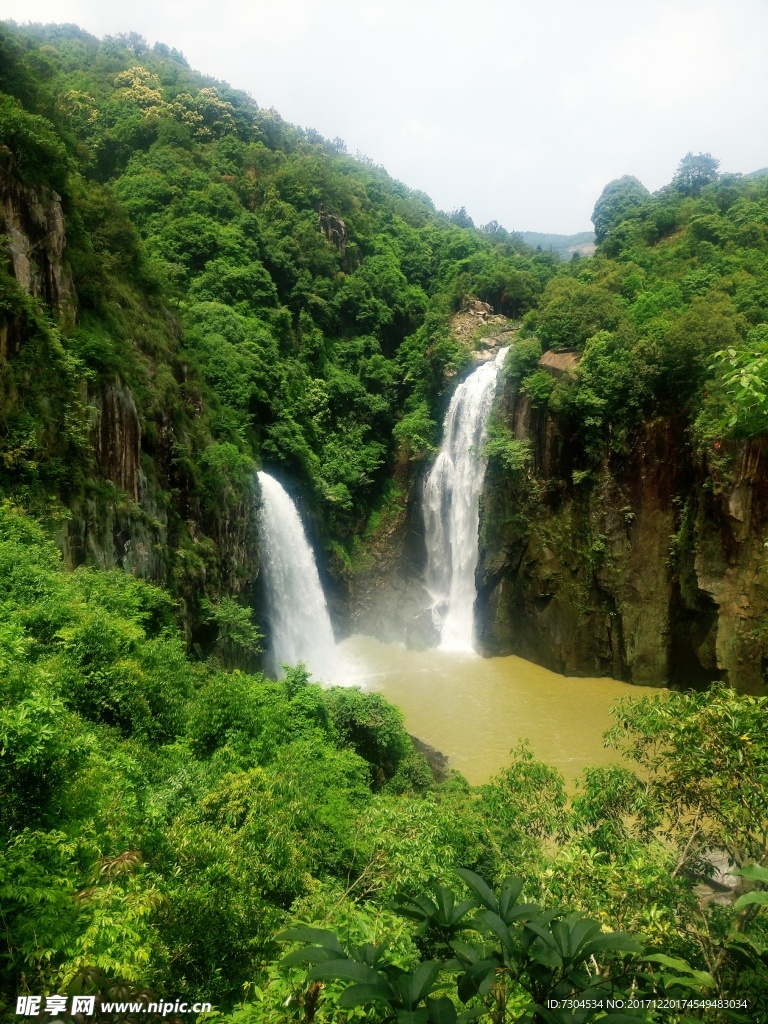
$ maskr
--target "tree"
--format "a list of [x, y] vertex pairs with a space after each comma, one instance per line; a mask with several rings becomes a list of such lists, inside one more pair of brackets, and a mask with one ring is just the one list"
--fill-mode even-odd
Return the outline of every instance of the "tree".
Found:
[[534, 315], [535, 334], [544, 347], [557, 351], [582, 350], [590, 337], [602, 330], [615, 331], [625, 318], [624, 306], [620, 298], [603, 287], [591, 285], [571, 277], [559, 277], [554, 280], [547, 289], [539, 306]]
[[620, 702], [616, 711], [619, 724], [606, 734], [607, 742], [640, 765], [647, 777], [646, 796], [651, 812], [648, 819], [681, 851], [677, 869], [705, 873], [708, 856], [725, 850], [731, 863], [741, 866], [750, 862], [764, 865], [768, 858], [768, 754], [762, 741], [767, 698], [742, 695], [721, 685], [713, 690], [705, 693], [687, 692]]
[[603, 190], [596, 204], [591, 218], [595, 228], [596, 242], [599, 244], [603, 242], [611, 229], [624, 220], [651, 198], [650, 194], [643, 184], [634, 176], [625, 175], [608, 183]]
[[718, 179], [718, 169], [720, 162], [709, 153], [699, 153], [695, 155], [689, 151], [682, 159], [672, 180], [672, 187], [682, 194], [695, 197], [699, 195], [704, 187]]
[[[521, 1024], [563, 1024], [609, 1017], [618, 1024], [643, 1024], [648, 1014], [624, 1011], [626, 995], [637, 1001], [661, 995], [690, 997], [715, 986], [710, 974], [690, 968], [686, 961], [644, 954], [641, 944], [625, 932], [605, 932], [600, 923], [578, 912], [541, 908], [538, 904], [520, 901], [525, 882], [508, 875], [495, 893], [481, 877], [468, 869], [456, 868], [471, 897], [462, 900], [449, 886], [433, 884], [432, 893], [400, 898], [392, 907], [397, 913], [418, 923], [417, 935], [429, 955], [410, 971], [388, 961], [388, 943], [344, 946], [333, 931], [311, 927], [290, 928], [277, 936], [278, 940], [307, 943], [282, 959], [282, 967], [309, 965], [302, 1002], [306, 1024], [315, 1020], [315, 1009], [322, 982], [347, 982], [342, 992], [327, 991], [340, 1008], [377, 1007], [375, 1019], [387, 1024], [464, 1024], [481, 1017], [495, 1024], [515, 1021]], [[642, 970], [638, 962], [661, 964], [661, 971]], [[435, 993], [454, 990], [457, 999]], [[577, 1016], [569, 1005], [573, 999], [579, 1011]]]
[[461, 227], [470, 228], [474, 228], [474, 222], [467, 212], [464, 206], [463, 206], [458, 209], [454, 209], [449, 215], [449, 219], [452, 223]]
[[768, 426], [768, 325], [763, 324], [750, 331], [744, 347], [732, 347], [716, 352], [711, 369], [719, 371], [722, 377], [723, 390], [728, 400], [726, 425], [728, 429], [741, 436], [752, 436], [766, 432]]

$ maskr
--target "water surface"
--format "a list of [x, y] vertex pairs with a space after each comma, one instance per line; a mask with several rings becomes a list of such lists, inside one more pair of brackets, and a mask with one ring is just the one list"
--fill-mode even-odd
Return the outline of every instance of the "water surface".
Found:
[[436, 650], [416, 652], [399, 645], [387, 645], [368, 637], [352, 636], [340, 644], [350, 679], [365, 690], [378, 691], [403, 710], [408, 731], [448, 755], [453, 767], [462, 772], [471, 784], [484, 784], [509, 761], [509, 751], [521, 739], [529, 739], [536, 757], [560, 769], [570, 786], [586, 765], [614, 763], [619, 759], [616, 751], [603, 747], [602, 733], [614, 723], [608, 711], [622, 696], [658, 693], [654, 688], [634, 686], [610, 679], [564, 677], [517, 657], [482, 658], [474, 654]]

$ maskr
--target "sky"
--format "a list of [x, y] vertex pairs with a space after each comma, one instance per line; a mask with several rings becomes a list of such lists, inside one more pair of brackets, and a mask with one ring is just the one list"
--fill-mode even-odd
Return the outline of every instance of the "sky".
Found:
[[721, 160], [721, 170], [745, 173], [768, 165], [768, 0], [386, 0], [225, 0], [0, 0], [0, 18], [20, 22], [73, 22], [97, 36], [133, 31], [182, 51], [192, 67], [250, 93], [262, 107], [275, 107], [287, 121], [345, 140], [350, 153], [361, 152], [411, 187], [429, 193], [438, 208], [448, 211], [464, 206], [477, 225], [496, 220], [509, 230], [573, 233], [590, 229], [593, 206], [606, 182], [633, 173], [652, 191], [669, 182], [683, 154], [708, 151]]

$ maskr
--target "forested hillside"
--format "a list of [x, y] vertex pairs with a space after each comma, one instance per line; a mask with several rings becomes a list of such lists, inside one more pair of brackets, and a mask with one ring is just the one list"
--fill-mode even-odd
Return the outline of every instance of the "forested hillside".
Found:
[[[711, 849], [726, 851], [757, 884], [768, 882], [765, 860], [766, 770], [763, 700], [723, 692], [622, 702], [612, 741], [631, 756], [624, 766], [590, 769], [577, 796], [568, 798], [558, 772], [535, 760], [525, 746], [511, 752], [509, 766], [488, 785], [472, 789], [456, 774], [437, 784], [403, 728], [401, 714], [376, 694], [312, 685], [299, 667], [279, 683], [187, 659], [169, 594], [120, 570], [64, 569], [58, 550], [29, 517], [7, 504], [0, 511], [0, 667], [3, 685], [0, 717], [2, 976], [3, 1011], [12, 1019], [16, 994], [96, 993], [102, 1001], [209, 1000], [223, 1013], [246, 994], [246, 1004], [232, 1019], [258, 1022], [382, 1020], [377, 1010], [352, 1016], [338, 1007], [339, 987], [306, 982], [303, 964], [335, 959], [326, 976], [377, 981], [419, 971], [410, 997], [423, 1020], [437, 974], [419, 961], [442, 963], [441, 990], [450, 993], [457, 970], [470, 971], [457, 1000], [491, 1021], [527, 1019], [524, 1007], [550, 993], [583, 998], [644, 996], [749, 999], [751, 1009], [766, 1010], [764, 891], [735, 904], [699, 903], [694, 886]], [[495, 882], [510, 873], [525, 880], [506, 892], [500, 953], [482, 936], [502, 925], [467, 916], [483, 899], [452, 910], [445, 892], [423, 902], [433, 880], [457, 888], [456, 864]], [[283, 939], [330, 943], [331, 956], [307, 952], [280, 966], [280, 930], [291, 922], [325, 928], [291, 933]], [[337, 930], [357, 967], [338, 967], [346, 955], [327, 930]], [[457, 1020], [442, 1001], [429, 1020]], [[460, 962], [451, 964], [446, 940], [459, 940]], [[667, 1009], [634, 1019], [674, 1020]], [[745, 1020], [744, 1014], [710, 1015], [706, 1019]], [[591, 1019], [564, 1012], [547, 1020]], [[492, 1015], [499, 1001], [510, 1016]], [[608, 936], [611, 927], [635, 934]]]
[[[166, 999], [213, 1002], [217, 1019], [250, 1024], [377, 1022], [584, 1022], [600, 1019], [612, 997], [616, 1022], [759, 1021], [768, 1015], [768, 760], [765, 732], [768, 339], [768, 178], [721, 176], [708, 156], [685, 157], [673, 182], [654, 197], [631, 177], [608, 184], [594, 211], [598, 255], [563, 263], [496, 225], [475, 230], [463, 209], [446, 214], [363, 158], [189, 68], [179, 52], [131, 36], [99, 40], [72, 26], [0, 26], [0, 442], [0, 1014], [14, 1020], [17, 995], [94, 994], [103, 1018], [146, 1021], [147, 1013], [105, 1004]], [[342, 616], [353, 619], [363, 576], [373, 596], [419, 559], [401, 558], [423, 468], [438, 444], [441, 419], [457, 380], [501, 338], [512, 343], [487, 448], [489, 467], [482, 503], [478, 628], [487, 651], [514, 650], [565, 671], [675, 683], [681, 691], [619, 704], [608, 742], [625, 760], [585, 772], [575, 793], [523, 744], [489, 784], [473, 788], [456, 772], [433, 771], [404, 728], [402, 714], [377, 694], [313, 683], [300, 665], [278, 683], [259, 672], [263, 625], [253, 596], [259, 573], [256, 468], [266, 465], [291, 484], [329, 572], [346, 586]]]
[[[252, 458], [286, 470], [301, 486], [324, 543], [347, 544], [378, 501], [398, 450], [416, 457], [435, 442], [446, 391], [470, 355], [448, 332], [448, 316], [469, 292], [515, 317], [530, 309], [556, 267], [552, 254], [537, 254], [497, 227], [486, 233], [462, 227], [463, 210], [452, 219], [368, 161], [346, 155], [343, 144], [288, 125], [245, 95], [193, 72], [179, 53], [132, 38], [99, 41], [70, 26], [4, 31], [2, 46], [4, 189], [7, 222], [34, 234], [43, 231], [36, 211], [60, 196], [64, 233], [31, 281], [33, 296], [59, 306], [58, 323], [46, 325], [46, 307], [23, 295], [19, 280], [4, 279], [4, 303], [21, 360], [9, 363], [3, 444], [8, 487], [35, 495], [55, 493], [77, 514], [65, 529], [72, 562], [95, 557], [164, 580], [192, 602], [204, 591], [214, 598], [255, 576], [254, 543], [246, 528]], [[46, 374], [27, 381], [24, 369], [39, 353]], [[47, 276], [60, 281], [56, 295], [35, 284]], [[109, 516], [112, 537], [99, 527]]]
[[593, 214], [599, 247], [596, 257], [575, 263], [550, 282], [537, 308], [526, 315], [521, 339], [510, 357], [486, 499], [483, 605], [484, 642], [488, 650], [512, 650], [561, 670], [589, 675], [596, 672], [653, 684], [666, 679], [680, 686], [703, 685], [719, 678], [757, 694], [766, 692], [768, 591], [764, 547], [768, 526], [766, 435], [768, 428], [768, 188], [765, 178], [719, 175], [713, 157], [687, 155], [670, 185], [653, 196], [633, 177], [606, 185]]

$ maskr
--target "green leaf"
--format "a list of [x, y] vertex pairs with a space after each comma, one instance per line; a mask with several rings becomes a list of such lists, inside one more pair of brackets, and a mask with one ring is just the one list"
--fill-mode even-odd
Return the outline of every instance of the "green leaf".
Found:
[[480, 959], [480, 955], [475, 947], [469, 943], [458, 940], [450, 942], [450, 946], [458, 955], [458, 956], [471, 963], [475, 963]]
[[529, 921], [525, 925], [525, 930], [532, 932], [549, 947], [560, 953], [558, 945], [551, 931], [547, 926], [551, 922], [546, 922], [546, 925], [542, 923], [541, 918]]
[[495, 979], [496, 970], [500, 965], [496, 959], [486, 958], [469, 966], [464, 974], [460, 975], [457, 982], [458, 995], [462, 1002], [466, 1002], [473, 996], [477, 994], [483, 995], [489, 991]]
[[388, 943], [386, 941], [377, 945], [366, 943], [359, 947], [355, 946], [350, 948], [350, 958], [358, 962], [365, 964], [370, 967], [377, 969], [382, 956], [388, 949]]
[[414, 900], [401, 902], [402, 901], [393, 901], [390, 908], [400, 915], [409, 919], [420, 920], [428, 919], [436, 912], [437, 908], [433, 902], [427, 897], [419, 897]]
[[401, 1009], [397, 1011], [396, 1019], [399, 1024], [428, 1024], [428, 1012], [426, 1008], [419, 1008], [415, 1010]]
[[338, 1000], [340, 1006], [348, 1009], [378, 1001], [391, 1003], [392, 994], [387, 985], [381, 979], [378, 984], [356, 984], [349, 987], [342, 992]]
[[[707, 972], [691, 968], [685, 960], [668, 956], [664, 954], [656, 954], [644, 957], [647, 962], [660, 964], [673, 970], [687, 974], [700, 986], [708, 988], [716, 988], [715, 979]], [[685, 984], [687, 979], [676, 978], [669, 980], [679, 984]]]
[[308, 980], [346, 979], [372, 985], [378, 985], [381, 979], [378, 972], [363, 964], [347, 959], [337, 959], [314, 967], [308, 974]]
[[587, 959], [597, 951], [603, 950], [620, 953], [636, 953], [641, 954], [643, 950], [643, 945], [625, 932], [614, 932], [601, 935], [590, 941], [580, 951], [581, 959]]
[[490, 931], [499, 939], [507, 953], [510, 954], [514, 951], [515, 945], [513, 938], [508, 927], [498, 914], [489, 910], [480, 910], [476, 915], [474, 921], [474, 926], [480, 925], [481, 927]]
[[430, 1024], [457, 1024], [458, 1017], [456, 1009], [454, 1005], [448, 997], [444, 996], [436, 999], [428, 999], [426, 1003]]
[[737, 899], [734, 905], [734, 910], [738, 911], [749, 905], [763, 905], [768, 903], [768, 891], [755, 891], [744, 894]]
[[478, 905], [477, 900], [473, 899], [467, 899], [454, 907], [452, 915], [452, 923], [457, 923], [471, 910], [475, 909]]
[[468, 1024], [484, 1015], [485, 1011], [485, 1007], [474, 1007], [463, 1011], [462, 1011], [457, 1018], [456, 1024]]
[[552, 928], [553, 934], [558, 934], [561, 948], [564, 957], [573, 960], [583, 960], [590, 954], [582, 953], [582, 949], [592, 938], [601, 935], [601, 927], [599, 923], [589, 918], [579, 916], [570, 915], [566, 920], [554, 922]]
[[397, 981], [397, 987], [401, 995], [403, 1003], [410, 1008], [415, 1008], [422, 999], [432, 990], [433, 984], [441, 969], [441, 964], [435, 960], [421, 963], [411, 974], [401, 976]]
[[563, 964], [563, 957], [557, 949], [549, 947], [538, 941], [531, 946], [528, 952], [528, 957], [533, 961], [553, 970], [560, 968]]
[[[540, 918], [541, 914], [541, 909], [538, 904], [531, 903], [519, 904], [509, 909], [504, 917], [505, 922], [509, 925], [518, 920], [526, 918]], [[554, 912], [555, 917], [558, 912]]]
[[446, 886], [438, 885], [436, 888], [437, 908], [442, 918], [447, 921], [450, 917], [455, 905], [455, 895], [451, 889]]
[[761, 882], [768, 884], [768, 868], [762, 866], [754, 863], [745, 865], [738, 869], [734, 870], [733, 874], [738, 875], [749, 880]]
[[506, 876], [502, 883], [499, 898], [499, 916], [507, 923], [509, 923], [508, 914], [516, 905], [524, 886], [524, 880], [512, 876]]
[[338, 954], [335, 950], [330, 950], [324, 947], [305, 947], [288, 953], [280, 962], [282, 966], [291, 966], [302, 963], [307, 964], [326, 962], [331, 960], [338, 959]]
[[656, 954], [644, 957], [645, 962], [658, 963], [676, 970], [692, 973], [692, 969], [688, 963], [683, 959], [670, 957], [664, 954]]
[[498, 901], [490, 888], [487, 884], [480, 876], [468, 869], [460, 868], [455, 868], [454, 873], [458, 875], [476, 895], [482, 905], [493, 912], [498, 913], [499, 907]]
[[344, 951], [335, 933], [331, 931], [307, 926], [307, 927], [290, 928], [280, 933], [275, 937], [279, 941], [301, 941], [318, 944], [328, 949], [344, 955]]

